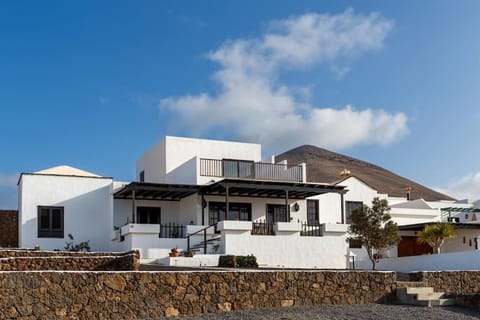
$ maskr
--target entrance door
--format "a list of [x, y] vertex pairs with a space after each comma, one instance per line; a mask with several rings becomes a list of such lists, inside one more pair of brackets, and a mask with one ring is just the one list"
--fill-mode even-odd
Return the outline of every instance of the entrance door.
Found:
[[285, 205], [269, 204], [267, 204], [266, 215], [266, 219], [268, 224], [273, 224], [277, 222], [288, 222], [288, 216], [287, 212], [286, 207]]
[[161, 209], [158, 207], [137, 207], [137, 223], [142, 224], [160, 224], [161, 220], [160, 213], [161, 215]]
[[429, 245], [425, 243], [417, 243], [417, 237], [409, 236], [402, 236], [401, 240], [398, 246], [398, 257], [413, 256], [425, 254], [429, 254], [433, 253], [433, 249]]

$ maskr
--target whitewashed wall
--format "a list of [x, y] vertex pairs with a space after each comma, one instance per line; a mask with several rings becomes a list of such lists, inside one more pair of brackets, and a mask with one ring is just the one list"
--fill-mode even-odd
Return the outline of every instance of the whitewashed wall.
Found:
[[135, 181], [140, 181], [139, 176], [141, 171], [144, 171], [145, 175], [145, 181], [150, 182], [165, 183], [166, 179], [166, 160], [165, 156], [166, 152], [166, 139], [162, 139], [154, 146], [150, 149], [141, 157], [137, 160], [136, 167], [136, 176]]
[[[446, 253], [406, 257], [385, 259], [381, 259], [377, 269], [379, 270], [403, 272], [428, 271], [443, 271], [466, 270], [479, 270], [480, 262], [480, 251], [463, 251], [465, 252]], [[372, 265], [367, 262], [363, 264], [360, 262], [356, 265], [360, 268], [370, 269]]]
[[348, 191], [344, 197], [345, 201], [362, 201], [366, 205], [371, 206], [372, 200], [377, 197], [381, 199], [387, 199], [387, 195], [378, 193], [376, 190], [354, 177], [351, 177], [338, 184], [341, 186], [345, 186]]
[[328, 193], [312, 197], [308, 199], [315, 199], [319, 200], [319, 217], [320, 223], [341, 223], [342, 219], [341, 214], [341, 195], [334, 193]]
[[[455, 238], [450, 239], [446, 240], [441, 249], [442, 252], [447, 253], [461, 251], [475, 251], [475, 238], [480, 237], [480, 229], [457, 229]], [[480, 246], [480, 240], [478, 244]], [[465, 244], [464, 241], [464, 236], [465, 238]]]
[[391, 208], [390, 214], [392, 218], [392, 220], [396, 222], [399, 226], [413, 224], [429, 222], [436, 221], [440, 221], [440, 215], [438, 210], [434, 209], [425, 209], [403, 208]]
[[221, 246], [224, 253], [236, 255], [247, 255], [252, 254], [256, 256], [258, 264], [265, 267], [294, 268], [326, 268], [345, 269], [347, 265], [345, 254], [347, 254], [347, 245], [344, 232], [337, 232], [330, 233], [322, 237], [306, 237], [300, 236], [298, 224], [295, 229], [295, 223], [285, 224], [286, 228], [282, 231], [277, 230], [275, 236], [269, 236], [251, 235], [250, 230], [242, 225], [242, 222], [230, 221], [225, 221], [225, 227], [219, 226], [222, 231], [222, 242]]
[[[22, 174], [19, 189], [19, 223], [21, 230], [19, 245], [23, 247], [33, 247], [38, 244], [43, 249], [63, 249], [68, 238], [68, 234], [73, 234], [76, 243], [89, 240], [91, 249], [95, 251], [109, 250], [110, 231], [113, 227], [113, 200], [111, 195], [112, 187], [112, 179], [46, 175], [38, 175]], [[38, 222], [37, 218], [38, 212], [38, 206], [64, 206], [64, 238], [38, 238]]]
[[207, 177], [200, 177], [198, 169], [200, 158], [215, 159], [238, 159], [254, 161], [261, 161], [261, 146], [257, 144], [212, 140], [198, 139], [167, 136], [141, 157], [137, 162], [137, 177], [143, 169], [145, 172], [145, 178], [147, 182], [190, 184], [203, 184], [208, 182], [213, 178]]

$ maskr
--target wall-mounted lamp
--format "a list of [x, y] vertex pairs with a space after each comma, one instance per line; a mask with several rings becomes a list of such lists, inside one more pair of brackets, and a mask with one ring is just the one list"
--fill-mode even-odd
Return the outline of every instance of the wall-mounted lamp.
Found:
[[293, 206], [294, 211], [299, 211], [300, 207], [298, 203], [295, 203]]

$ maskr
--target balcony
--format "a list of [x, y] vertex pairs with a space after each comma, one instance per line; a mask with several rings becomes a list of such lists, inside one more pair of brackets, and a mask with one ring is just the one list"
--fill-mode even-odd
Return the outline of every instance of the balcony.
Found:
[[274, 181], [303, 182], [303, 167], [300, 165], [274, 164], [240, 160], [231, 160], [203, 159], [200, 159], [200, 176], [227, 178], [251, 179], [255, 180]]

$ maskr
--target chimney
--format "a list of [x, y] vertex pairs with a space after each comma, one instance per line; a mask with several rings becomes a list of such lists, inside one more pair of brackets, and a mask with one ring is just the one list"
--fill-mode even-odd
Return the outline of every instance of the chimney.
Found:
[[406, 197], [407, 201], [411, 200], [411, 192], [412, 188], [409, 186], [405, 188], [406, 192]]
[[349, 170], [345, 168], [340, 172], [340, 175], [342, 179], [347, 178], [351, 176], [351, 174], [350, 170]]

